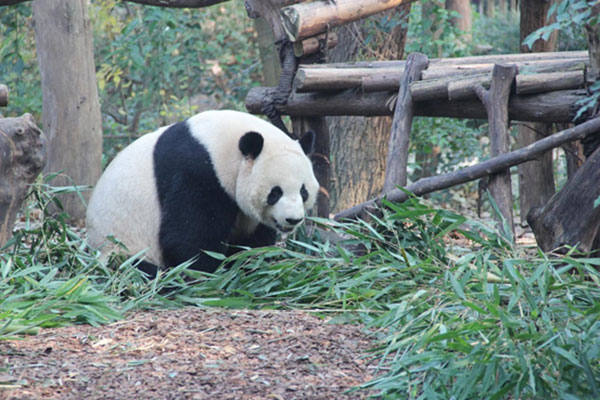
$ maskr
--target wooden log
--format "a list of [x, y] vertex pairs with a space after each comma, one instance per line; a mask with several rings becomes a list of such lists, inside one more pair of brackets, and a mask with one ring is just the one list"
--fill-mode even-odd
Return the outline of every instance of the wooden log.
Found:
[[336, 32], [329, 32], [328, 34], [324, 33], [304, 40], [303, 41], [294, 43], [294, 52], [296, 57], [300, 57], [316, 53], [321, 49], [322, 44], [326, 39], [326, 48], [328, 49], [332, 48], [336, 46], [338, 41], [338, 36]]
[[393, 202], [402, 202], [407, 200], [411, 193], [418, 196], [479, 179], [507, 169], [518, 164], [535, 159], [545, 152], [562, 145], [592, 135], [600, 135], [600, 118], [595, 118], [575, 127], [563, 130], [520, 149], [497, 156], [472, 166], [450, 173], [421, 179], [407, 186], [403, 190], [395, 189], [383, 195], [340, 212], [333, 216], [336, 220], [359, 217], [366, 211], [380, 205], [383, 198]]
[[[437, 99], [461, 100], [476, 97], [474, 88], [477, 84], [481, 84], [488, 89], [492, 77], [488, 74], [470, 76], [463, 78], [450, 77], [428, 80], [421, 80], [412, 83], [410, 89], [413, 100], [418, 101]], [[528, 94], [582, 88], [584, 80], [584, 70], [571, 71], [529, 74], [518, 74], [516, 78], [516, 94]], [[386, 91], [397, 91], [402, 74], [389, 74], [387, 75], [371, 75], [361, 79], [361, 87], [363, 92]]]
[[485, 74], [481, 75], [476, 75], [462, 79], [455, 79], [453, 82], [452, 79], [444, 79], [448, 81], [446, 91], [448, 100], [453, 101], [469, 99], [477, 97], [475, 88], [480, 86], [486, 89], [490, 89], [491, 79], [492, 79], [491, 74]]
[[[400, 87], [400, 83], [403, 77], [403, 72], [392, 72], [394, 73], [372, 75], [366, 76], [361, 78], [361, 90], [364, 92], [398, 91]], [[413, 95], [412, 86], [416, 83], [422, 81], [418, 81], [411, 84], [411, 95], [416, 102], [417, 100]], [[404, 68], [401, 69], [404, 71]]]
[[561, 90], [580, 88], [584, 86], [584, 70], [577, 70], [579, 71], [556, 72], [540, 73], [527, 75], [519, 74], [516, 78], [516, 94], [527, 94]]
[[[479, 64], [514, 63], [528, 61], [557, 60], [568, 60], [577, 59], [584, 62], [588, 60], [587, 51], [570, 51], [566, 52], [551, 52], [529, 53], [519, 53], [499, 55], [471, 56], [467, 57], [430, 59], [429, 68], [466, 64]], [[299, 68], [335, 68], [339, 69], [352, 68], [401, 68], [405, 66], [406, 60], [385, 60], [383, 61], [363, 61], [308, 65], [300, 64]]]
[[[579, 70], [584, 68], [586, 64], [586, 60], [576, 59], [572, 59], [564, 60], [560, 59], [558, 60], [550, 60], [528, 61], [518, 62], [512, 63], [517, 66], [518, 71], [529, 73], [553, 72], [560, 71]], [[435, 79], [452, 76], [466, 76], [491, 73], [495, 64], [486, 63], [480, 64], [472, 64], [441, 66], [433, 66], [433, 68], [423, 71], [421, 79]]]
[[[600, 233], [600, 207], [594, 207], [594, 203], [600, 196], [600, 148], [589, 157], [583, 165], [567, 183], [560, 192], [555, 195], [542, 207], [532, 208], [527, 215], [527, 221], [533, 230], [539, 247], [546, 252], [552, 251], [565, 246], [577, 246], [578, 250], [585, 253], [600, 249], [594, 241]], [[563, 247], [562, 251], [567, 251]]]
[[8, 87], [6, 85], [0, 84], [0, 107], [4, 107], [8, 105], [8, 101], [9, 95]]
[[[386, 92], [363, 93], [359, 90], [352, 89], [331, 93], [325, 92], [293, 93], [285, 105], [277, 106], [279, 111], [284, 115], [297, 116], [337, 116], [346, 115], [377, 116], [392, 115], [396, 96]], [[585, 90], [566, 90], [530, 95], [514, 95], [509, 98], [509, 119], [519, 121], [562, 122], [567, 123], [572, 122], [578, 108], [575, 104], [586, 97]], [[450, 101], [442, 99], [414, 103], [414, 115], [419, 116], [486, 119], [485, 109], [479, 100]], [[254, 87], [249, 92], [246, 98], [246, 108], [250, 113], [261, 114], [261, 102], [264, 97], [272, 94], [274, 88]]]
[[294, 86], [297, 92], [323, 91], [338, 90], [361, 87], [363, 78], [383, 74], [403, 75], [404, 69], [392, 68], [377, 68], [379, 69], [365, 68], [340, 69], [334, 68], [325, 69], [317, 68], [299, 68], [295, 75]]
[[331, 28], [352, 22], [367, 17], [371, 15], [391, 9], [399, 5], [411, 3], [416, 0], [363, 0], [359, 1], [353, 0], [324, 0], [298, 4], [281, 9], [281, 17], [285, 31], [291, 41], [294, 42], [307, 38], [326, 31], [328, 27]]
[[17, 214], [28, 192], [29, 186], [43, 169], [46, 159], [46, 138], [40, 129], [36, 126], [34, 118], [29, 114], [16, 118], [8, 118], [0, 119], [0, 244], [1, 248], [11, 236]]
[[[386, 75], [391, 82], [404, 73], [404, 65], [400, 66], [343, 68], [313, 68], [305, 66], [298, 69], [295, 81], [295, 87], [298, 92], [329, 90], [337, 90], [364, 87], [367, 80], [367, 87], [374, 80], [379, 85], [383, 85], [377, 80]], [[414, 85], [418, 87], [429, 85], [433, 85], [432, 92], [436, 87], [446, 85], [453, 80], [470, 78], [477, 79], [482, 76], [490, 76], [494, 65], [490, 63], [483, 64], [431, 65], [421, 73], [421, 80]], [[572, 59], [564, 60], [553, 60], [529, 61], [515, 63], [523, 73], [534, 73], [583, 70], [585, 65], [585, 59]], [[431, 80], [436, 80], [435, 83], [426, 83]], [[391, 83], [389, 90], [398, 90], [393, 88]]]
[[410, 92], [410, 83], [419, 79], [422, 70], [428, 67], [428, 59], [426, 55], [419, 53], [410, 53], [407, 59], [406, 71], [402, 80], [394, 110], [386, 162], [386, 168], [383, 192], [387, 192], [399, 185], [405, 187], [407, 180], [407, 167], [409, 148], [409, 140], [413, 117], [413, 103]]
[[[497, 64], [493, 68], [492, 79], [489, 90], [480, 85], [475, 87], [475, 91], [486, 108], [489, 123], [490, 151], [492, 158], [508, 152], [510, 147], [510, 137], [508, 129], [508, 105], [511, 87], [517, 74], [517, 65]], [[501, 214], [495, 218], [504, 232], [505, 224], [514, 238], [513, 201], [510, 171], [507, 169], [490, 176], [488, 186], [491, 194]]]

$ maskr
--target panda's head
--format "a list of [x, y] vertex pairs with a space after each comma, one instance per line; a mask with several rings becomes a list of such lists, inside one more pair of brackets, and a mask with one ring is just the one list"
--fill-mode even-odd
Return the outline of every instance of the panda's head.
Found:
[[261, 133], [251, 131], [242, 135], [239, 141], [238, 147], [243, 157], [236, 183], [236, 201], [244, 213], [262, 223], [284, 234], [291, 233], [304, 219], [306, 210], [311, 209], [315, 202], [319, 186], [312, 169], [312, 165], [308, 157], [312, 150], [314, 143], [314, 133], [310, 131], [297, 141], [292, 140], [283, 134], [282, 140], [266, 140]]

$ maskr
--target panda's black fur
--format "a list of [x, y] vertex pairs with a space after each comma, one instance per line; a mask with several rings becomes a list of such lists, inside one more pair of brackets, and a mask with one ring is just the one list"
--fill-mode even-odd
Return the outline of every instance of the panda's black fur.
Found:
[[[230, 248], [237, 246], [258, 247], [274, 244], [277, 232], [261, 223], [252, 236], [230, 238], [231, 229], [240, 211], [236, 203], [225, 191], [220, 184], [207, 149], [193, 138], [186, 123], [182, 122], [171, 126], [162, 134], [155, 145], [153, 156], [158, 198], [161, 210], [161, 221], [159, 231], [159, 243], [162, 249], [163, 261], [166, 265], [178, 265], [195, 257], [195, 261], [190, 265], [192, 269], [211, 272], [216, 269], [219, 261], [203, 252], [198, 253], [198, 248], [194, 243], [205, 243], [205, 249], [221, 253], [228, 252], [224, 241], [228, 239]], [[142, 268], [153, 276], [158, 266], [143, 261]], [[210, 230], [205, 230], [203, 226], [210, 226]], [[260, 151], [255, 151], [254, 158]]]
[[[277, 230], [259, 221], [252, 232], [236, 231], [235, 226], [242, 212], [236, 200], [228, 193], [219, 178], [209, 150], [191, 131], [187, 120], [170, 126], [160, 133], [154, 145], [152, 153], [153, 172], [156, 188], [156, 194], [160, 211], [158, 238], [163, 267], [171, 267], [193, 259], [190, 268], [213, 273], [220, 261], [200, 250], [205, 250], [227, 254], [240, 246], [255, 247], [270, 245], [276, 242]], [[235, 152], [241, 152], [243, 160], [251, 166], [263, 152], [264, 140], [263, 135], [252, 130], [241, 135], [236, 147], [231, 148], [231, 159], [236, 160], [240, 156]], [[160, 266], [153, 262], [142, 260], [137, 266], [153, 278]], [[95, 209], [103, 209], [92, 205], [93, 195], [88, 212], [88, 221], [92, 221], [88, 229], [94, 230], [93, 221], [104, 218]], [[306, 136], [300, 143], [303, 152], [310, 152], [315, 136]], [[286, 218], [285, 221], [300, 221], [293, 218]], [[113, 232], [99, 232], [103, 235]], [[312, 197], [316, 196], [314, 187]], [[264, 193], [265, 203], [268, 196]], [[305, 185], [301, 188], [306, 193]]]

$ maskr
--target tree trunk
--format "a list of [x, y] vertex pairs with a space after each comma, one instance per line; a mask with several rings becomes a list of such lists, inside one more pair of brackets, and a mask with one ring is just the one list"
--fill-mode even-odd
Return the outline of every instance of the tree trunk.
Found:
[[[552, 196], [555, 192], [552, 156], [552, 151], [535, 160], [518, 166], [519, 186], [520, 214], [521, 225], [527, 225], [526, 217], [530, 209], [544, 205]], [[520, 39], [522, 43], [524, 38], [534, 31], [546, 25], [547, 21], [547, 14], [552, 2], [545, 0], [521, 0]], [[523, 147], [550, 134], [552, 129], [551, 124], [537, 123], [531, 123], [527, 126], [519, 125], [516, 141], [517, 147]], [[536, 40], [531, 50], [522, 45], [521, 52], [525, 53], [532, 52], [546, 52], [555, 51], [557, 36], [555, 31], [550, 37], [548, 41]]]
[[495, 14], [495, 0], [480, 0], [484, 2], [484, 12], [485, 16], [489, 18], [493, 18]]
[[0, 118], [0, 177], [0, 248], [4, 245], [11, 236], [17, 214], [29, 190], [29, 186], [36, 178], [44, 166], [46, 158], [46, 138], [36, 125], [33, 118], [29, 113], [17, 118]]
[[281, 68], [275, 44], [275, 40], [271, 26], [264, 18], [261, 17], [254, 19], [254, 26], [258, 36], [257, 40], [261, 61], [263, 76], [262, 84], [269, 86], [277, 86], [281, 72]]
[[[389, 117], [366, 118], [362, 117], [339, 117], [337, 118], [328, 118], [330, 123], [331, 145], [332, 180], [330, 188], [330, 205], [332, 210], [341, 210], [361, 202], [380, 193], [384, 182], [385, 167], [391, 121]], [[330, 62], [338, 62], [354, 60], [361, 50], [360, 45], [356, 38], [364, 36], [364, 24], [360, 21], [340, 28], [338, 32], [338, 44], [330, 53]], [[377, 48], [373, 49], [388, 59], [399, 59], [403, 56], [406, 37], [406, 30], [400, 23], [392, 33], [391, 37], [384, 37], [376, 44]], [[397, 7], [387, 13], [395, 18], [407, 18], [410, 11], [410, 5]]]
[[[101, 116], [97, 88], [94, 63], [92, 35], [86, 0], [37, 0], [33, 3], [38, 61], [40, 66], [43, 98], [43, 129], [48, 139], [48, 161], [45, 171], [50, 172], [60, 172], [67, 176], [53, 181], [54, 185], [94, 185], [101, 174], [102, 140]], [[64, 209], [71, 217], [73, 222], [82, 223], [85, 216], [85, 206], [75, 193], [61, 198]], [[83, 194], [89, 199], [89, 190]]]
[[454, 18], [450, 21], [454, 24], [453, 25], [465, 34], [470, 36], [472, 28], [472, 20], [471, 5], [469, 0], [446, 0], [445, 2], [446, 10], [451, 11], [455, 11], [461, 16], [458, 18]]

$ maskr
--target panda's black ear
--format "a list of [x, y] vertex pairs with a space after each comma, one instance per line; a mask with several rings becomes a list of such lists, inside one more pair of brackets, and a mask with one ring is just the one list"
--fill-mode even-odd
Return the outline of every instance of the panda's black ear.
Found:
[[263, 147], [264, 141], [262, 135], [254, 131], [250, 131], [243, 135], [240, 139], [239, 144], [239, 148], [241, 152], [245, 157], [249, 157], [255, 159], [261, 152]]
[[314, 147], [316, 138], [316, 135], [313, 130], [309, 130], [299, 139], [299, 143], [301, 146], [303, 150], [306, 155], [310, 155], [314, 151]]

